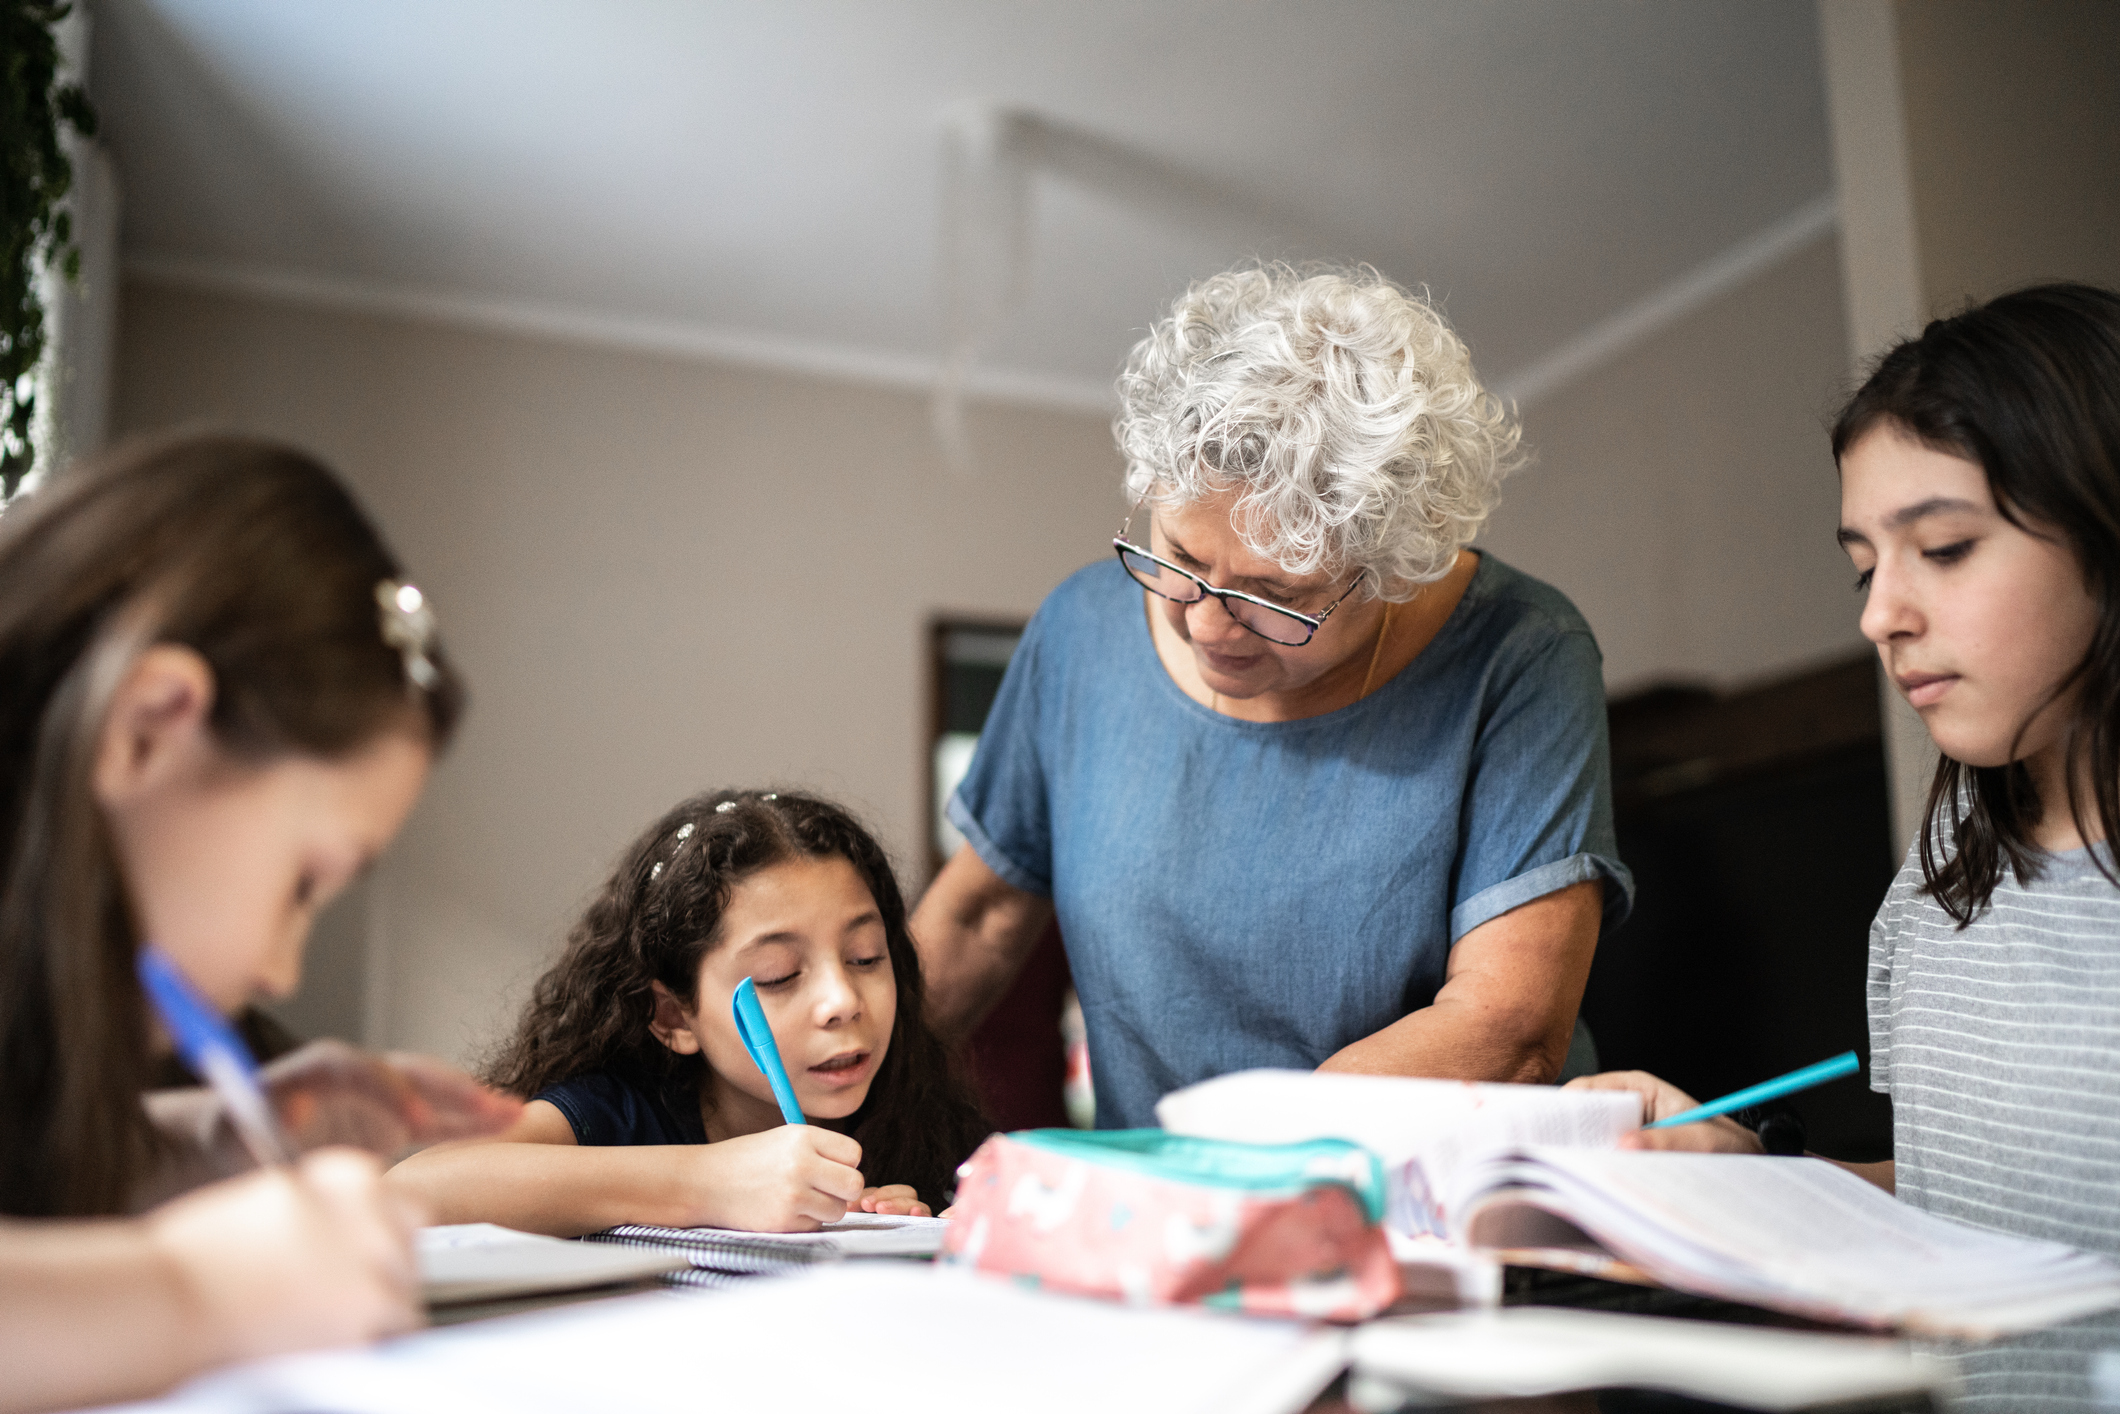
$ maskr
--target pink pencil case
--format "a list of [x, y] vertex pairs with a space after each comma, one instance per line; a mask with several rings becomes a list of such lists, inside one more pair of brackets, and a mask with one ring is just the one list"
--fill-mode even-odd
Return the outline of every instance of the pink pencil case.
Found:
[[1381, 1227], [1387, 1182], [1379, 1159], [1357, 1145], [1334, 1139], [1284, 1145], [1254, 1145], [1175, 1135], [1156, 1129], [1090, 1132], [1054, 1129], [991, 1136], [963, 1166], [942, 1259], [1057, 1290], [1116, 1298], [1137, 1304], [1194, 1303], [1257, 1314], [1354, 1322], [1375, 1315], [1399, 1296], [1399, 1274]]

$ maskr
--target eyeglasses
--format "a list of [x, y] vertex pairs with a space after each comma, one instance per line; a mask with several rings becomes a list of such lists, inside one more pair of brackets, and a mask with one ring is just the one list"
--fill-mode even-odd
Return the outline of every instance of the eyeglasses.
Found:
[[1150, 592], [1175, 603], [1189, 605], [1213, 596], [1239, 625], [1274, 644], [1293, 647], [1306, 645], [1326, 620], [1360, 584], [1360, 576], [1337, 600], [1313, 617], [1242, 592], [1214, 587], [1198, 576], [1175, 565], [1126, 539], [1133, 511], [1111, 543], [1128, 574]]

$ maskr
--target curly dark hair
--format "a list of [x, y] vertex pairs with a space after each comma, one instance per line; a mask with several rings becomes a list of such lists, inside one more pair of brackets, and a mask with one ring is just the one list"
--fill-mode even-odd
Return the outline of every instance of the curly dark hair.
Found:
[[841, 1125], [863, 1148], [862, 1170], [868, 1183], [907, 1183], [938, 1210], [949, 1199], [957, 1168], [991, 1129], [924, 1018], [924, 988], [900, 890], [884, 850], [851, 814], [833, 803], [803, 793], [722, 790], [689, 798], [662, 817], [631, 845], [569, 938], [560, 960], [539, 979], [514, 1033], [484, 1067], [488, 1082], [523, 1097], [586, 1073], [607, 1072], [668, 1096], [679, 1107], [698, 1103], [707, 1074], [703, 1056], [674, 1054], [651, 1034], [656, 982], [693, 1007], [701, 961], [718, 944], [725, 911], [737, 884], [771, 865], [795, 859], [844, 858], [867, 885], [883, 921], [897, 992], [896, 1017], [885, 1057], [863, 1105]]
[[[1888, 424], [1929, 448], [1971, 461], [1984, 470], [1999, 513], [2021, 529], [2071, 549], [2098, 609], [2098, 625], [2084, 657], [2052, 694], [2077, 694], [2065, 731], [2067, 808], [2083, 837], [2120, 843], [2120, 294], [2079, 283], [2024, 288], [1927, 325], [1921, 335], [1888, 350], [1836, 420], [1831, 437], [1836, 462], [1869, 431]], [[2020, 880], [2036, 879], [2043, 855], [2031, 835], [2045, 808], [2022, 762], [1975, 767], [1940, 757], [1921, 831], [1920, 854], [1926, 891], [1963, 927], [1987, 905], [2006, 862]], [[2105, 857], [2091, 852], [2099, 869], [2113, 877]]]

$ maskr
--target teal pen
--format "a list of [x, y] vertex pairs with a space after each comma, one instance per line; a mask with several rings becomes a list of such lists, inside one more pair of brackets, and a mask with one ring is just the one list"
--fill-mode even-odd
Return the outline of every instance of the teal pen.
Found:
[[1704, 1120], [1807, 1089], [1855, 1072], [1861, 1067], [1858, 1055], [1853, 1049], [1837, 1056], [1733, 1093], [1719, 1099], [1644, 1126], [1648, 1129], [1666, 1128]]
[[792, 1125], [805, 1124], [806, 1119], [798, 1103], [751, 978], [747, 977], [734, 989], [733, 1014], [738, 1034], [751, 1058], [768, 1081], [786, 1122]]

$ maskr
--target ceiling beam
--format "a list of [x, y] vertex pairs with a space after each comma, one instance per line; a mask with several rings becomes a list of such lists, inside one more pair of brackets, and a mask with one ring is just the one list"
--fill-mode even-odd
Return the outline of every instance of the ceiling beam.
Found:
[[[745, 366], [926, 394], [935, 386], [940, 360], [907, 354], [770, 335], [698, 321], [618, 313], [540, 300], [428, 290], [383, 281], [258, 268], [191, 257], [142, 253], [124, 259], [125, 277], [150, 285], [530, 337], [586, 346]], [[1112, 385], [982, 366], [965, 377], [965, 393], [979, 401], [1109, 416], [1116, 404]]]
[[1839, 204], [1831, 192], [1811, 201], [1568, 340], [1526, 366], [1488, 384], [1493, 393], [1521, 405], [1533, 403], [1605, 365], [1645, 339], [1660, 332], [1797, 253], [1836, 228]]

